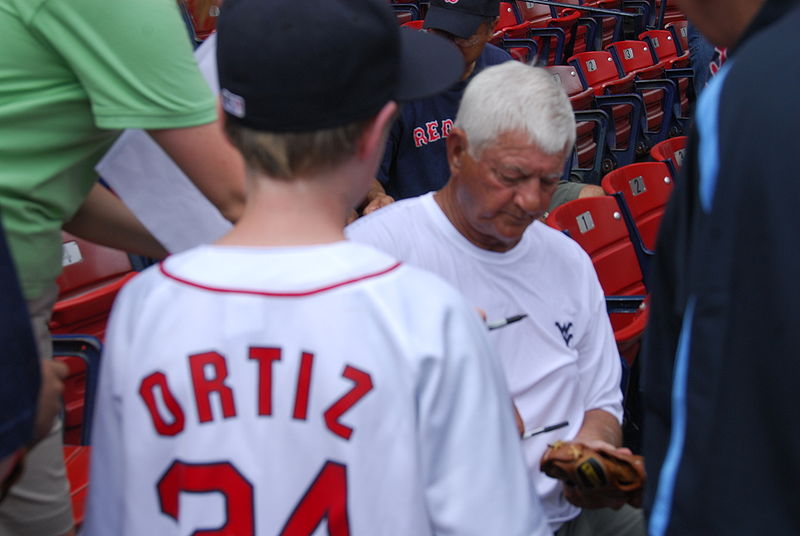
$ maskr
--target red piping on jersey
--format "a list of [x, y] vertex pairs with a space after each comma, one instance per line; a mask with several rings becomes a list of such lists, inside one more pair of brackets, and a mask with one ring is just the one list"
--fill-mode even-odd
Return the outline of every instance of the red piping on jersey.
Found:
[[364, 275], [359, 277], [311, 290], [296, 292], [271, 292], [250, 290], [230, 289], [213, 287], [193, 282], [179, 277], [166, 271], [163, 260], [159, 265], [159, 269], [163, 275], [180, 283], [197, 288], [214, 292], [256, 295], [270, 297], [285, 297], [289, 298], [300, 297], [304, 297], [324, 292], [348, 285], [384, 275], [398, 268], [402, 263], [398, 262], [381, 271]]

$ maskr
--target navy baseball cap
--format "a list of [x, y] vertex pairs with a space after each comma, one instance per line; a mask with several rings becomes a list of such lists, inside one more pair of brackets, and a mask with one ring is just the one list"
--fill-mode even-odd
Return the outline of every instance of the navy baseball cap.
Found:
[[371, 118], [390, 100], [403, 101], [430, 96], [446, 89], [459, 79], [464, 67], [462, 56], [453, 44], [442, 38], [412, 29], [401, 29], [387, 0], [224, 0], [217, 24], [217, 58], [220, 93], [227, 118], [255, 130], [274, 132], [304, 132], [335, 127]]
[[499, 0], [431, 0], [425, 20], [422, 28], [442, 30], [455, 36], [466, 39], [470, 37], [476, 33], [481, 23], [487, 19], [499, 16]]

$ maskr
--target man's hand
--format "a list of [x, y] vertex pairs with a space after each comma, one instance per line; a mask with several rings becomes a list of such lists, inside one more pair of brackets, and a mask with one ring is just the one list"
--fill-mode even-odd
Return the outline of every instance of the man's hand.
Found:
[[367, 215], [394, 202], [394, 199], [390, 196], [384, 193], [380, 193], [369, 199], [362, 211], [362, 215]]
[[[626, 494], [620, 492], [618, 496], [610, 495], [601, 495], [594, 493], [586, 493], [579, 487], [562, 481], [565, 497], [569, 502], [582, 508], [592, 509], [595, 508], [611, 508], [615, 510], [619, 509], [627, 502], [627, 498]], [[633, 455], [632, 451], [627, 448], [618, 448], [604, 441], [598, 440], [586, 442], [586, 445], [597, 450], [603, 450], [612, 453], [617, 452], [628, 455]]]
[[33, 442], [37, 442], [46, 436], [53, 424], [54, 419], [62, 403], [61, 398], [64, 388], [64, 381], [68, 373], [68, 367], [63, 363], [49, 359], [41, 361], [41, 372], [42, 380], [39, 394]]
[[377, 180], [373, 180], [373, 183], [370, 189], [367, 193], [361, 208], [361, 215], [367, 215], [394, 202], [394, 199], [386, 193], [381, 183]]
[[641, 495], [645, 480], [644, 462], [641, 456], [635, 456], [628, 448], [618, 448], [604, 441], [596, 440], [585, 443], [575, 442], [556, 442], [544, 453], [541, 464], [543, 472], [552, 477], [561, 480], [565, 497], [571, 503], [582, 508], [607, 508], [620, 509], [626, 502], [638, 507], [641, 503]]

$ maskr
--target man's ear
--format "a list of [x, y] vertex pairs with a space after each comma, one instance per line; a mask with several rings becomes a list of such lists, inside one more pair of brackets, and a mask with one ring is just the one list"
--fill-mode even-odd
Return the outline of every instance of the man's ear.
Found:
[[446, 144], [448, 163], [451, 171], [451, 175], [459, 171], [463, 163], [464, 158], [468, 149], [468, 140], [465, 133], [462, 129], [453, 127], [446, 140]]
[[388, 101], [373, 119], [370, 124], [363, 133], [358, 143], [357, 152], [357, 156], [362, 159], [370, 157], [376, 151], [382, 156], [386, 144], [386, 140], [389, 130], [394, 122], [398, 108], [397, 102]]

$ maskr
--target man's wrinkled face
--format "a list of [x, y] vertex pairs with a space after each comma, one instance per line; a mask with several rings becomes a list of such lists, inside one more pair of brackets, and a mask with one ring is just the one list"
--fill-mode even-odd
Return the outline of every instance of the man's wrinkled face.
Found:
[[[463, 229], [470, 241], [485, 249], [496, 251], [506, 251], [518, 243], [527, 227], [547, 211], [552, 196], [563, 173], [567, 150], [554, 154], [546, 154], [524, 134], [512, 131], [503, 133], [494, 142], [486, 146], [477, 158], [469, 150], [455, 151], [450, 155], [452, 178], [455, 182], [457, 203]], [[455, 143], [467, 142], [463, 131], [456, 129]]]

